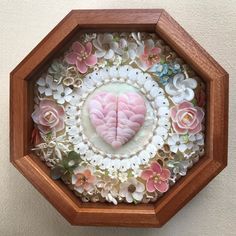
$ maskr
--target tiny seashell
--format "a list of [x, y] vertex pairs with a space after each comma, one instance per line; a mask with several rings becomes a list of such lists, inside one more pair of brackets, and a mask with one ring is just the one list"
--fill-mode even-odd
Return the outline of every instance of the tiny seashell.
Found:
[[108, 72], [111, 78], [118, 77], [119, 76], [118, 67], [114, 66], [110, 67]]
[[132, 69], [128, 72], [128, 76], [130, 80], [134, 81], [138, 81], [138, 78], [142, 77], [143, 73], [138, 69]]
[[92, 80], [90, 76], [89, 77], [85, 77], [82, 83], [80, 84], [83, 86], [85, 86], [89, 89], [93, 88], [95, 86], [95, 82]]
[[69, 104], [67, 104], [65, 108], [65, 110], [68, 115], [72, 115], [76, 114], [77, 108], [76, 106], [73, 106]]
[[146, 81], [150, 79], [150, 77], [149, 76], [145, 76], [145, 74], [141, 74], [141, 75], [135, 78], [137, 78], [137, 82], [140, 86], [144, 86], [143, 85]]
[[157, 151], [157, 147], [156, 146], [152, 144], [148, 144], [146, 148], [146, 150], [149, 154], [151, 157], [155, 156], [155, 155]]
[[103, 76], [102, 78], [99, 72], [94, 72], [91, 74], [91, 78], [95, 84], [99, 85], [102, 84], [103, 79], [104, 80]]
[[88, 146], [82, 142], [74, 146], [75, 153], [76, 152], [81, 154], [85, 154], [87, 152], [88, 148]]
[[100, 166], [99, 164], [100, 169], [105, 170], [105, 169], [109, 169], [111, 164], [111, 159], [107, 158], [105, 158], [101, 161]]
[[129, 160], [121, 160], [120, 165], [120, 169], [118, 169], [122, 172], [126, 172], [130, 167], [130, 163]]
[[99, 197], [100, 196], [96, 195], [91, 198], [91, 202], [98, 202], [99, 201]]
[[75, 145], [81, 142], [82, 142], [82, 140], [81, 136], [77, 135], [73, 135], [75, 136], [69, 136], [69, 141], [73, 144]]
[[127, 65], [123, 66], [122, 66], [118, 68], [119, 77], [124, 78], [128, 78], [128, 75], [129, 71], [133, 68], [131, 66]]
[[63, 79], [63, 83], [66, 87], [67, 86], [73, 85], [74, 81], [74, 78], [70, 77], [67, 77]]
[[150, 157], [149, 153], [145, 150], [144, 150], [140, 152], [138, 156], [140, 158], [141, 164], [147, 164], [150, 158]]
[[158, 116], [169, 117], [169, 108], [167, 107], [160, 107], [158, 110]]
[[88, 197], [83, 197], [81, 198], [82, 202], [86, 202], [85, 203], [90, 201]]
[[158, 96], [159, 94], [160, 88], [156, 86], [155, 85], [152, 89], [151, 87], [150, 94], [150, 95], [154, 98]]
[[155, 131], [155, 133], [162, 137], [164, 140], [167, 138], [168, 134], [168, 130], [163, 127], [158, 127]]
[[83, 80], [79, 78], [76, 78], [74, 81], [74, 82], [73, 86], [77, 88], [81, 87], [83, 83]]
[[64, 174], [65, 173], [65, 169], [64, 168], [60, 166], [55, 166], [57, 167], [52, 168], [50, 172], [51, 178], [55, 180], [57, 180], [61, 178]]
[[94, 152], [92, 150], [88, 150], [85, 155], [86, 160], [89, 160], [87, 161], [91, 160], [94, 155]]
[[66, 124], [71, 126], [75, 126], [77, 122], [75, 118], [76, 117], [70, 116], [66, 116], [65, 121]]
[[156, 106], [159, 107], [168, 107], [169, 106], [169, 102], [167, 98], [163, 96], [157, 96], [155, 100]]
[[147, 91], [151, 91], [151, 89], [158, 86], [157, 83], [151, 80], [149, 80], [144, 83], [144, 87]]
[[110, 78], [110, 76], [108, 72], [109, 72], [108, 68], [103, 68], [105, 69], [101, 69], [99, 72], [100, 77], [104, 79], [105, 80]]
[[160, 117], [158, 120], [158, 125], [166, 128], [167, 129], [171, 128], [170, 127], [170, 123], [168, 118], [164, 117]]
[[140, 166], [141, 162], [138, 156], [136, 155], [134, 156], [130, 159], [130, 165], [133, 170], [139, 169], [139, 164]]
[[67, 131], [68, 135], [73, 135], [71, 136], [78, 134], [79, 130], [76, 126], [67, 126], [66, 129], [66, 133]]
[[170, 152], [170, 148], [168, 144], [164, 144], [163, 146], [163, 150], [165, 153], [169, 153]]
[[154, 145], [158, 148], [162, 148], [162, 147], [164, 143], [163, 138], [159, 135], [155, 135], [154, 137], [153, 135], [152, 142], [153, 146]]

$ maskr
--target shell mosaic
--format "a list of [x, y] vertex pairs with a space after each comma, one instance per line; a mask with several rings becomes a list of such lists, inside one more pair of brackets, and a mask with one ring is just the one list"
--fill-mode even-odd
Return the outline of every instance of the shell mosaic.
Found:
[[109, 202], [115, 204], [123, 202], [136, 204], [154, 202], [172, 187], [181, 176], [185, 176], [190, 168], [195, 164], [204, 153], [204, 120], [206, 99], [205, 92], [205, 85], [195, 72], [161, 39], [155, 34], [142, 32], [120, 33], [87, 33], [77, 36], [76, 40], [58, 57], [54, 59], [45, 71], [36, 79], [35, 88], [34, 110], [32, 116], [34, 127], [32, 134], [33, 150], [37, 155], [51, 170], [51, 176], [56, 182], [60, 179], [84, 202]]

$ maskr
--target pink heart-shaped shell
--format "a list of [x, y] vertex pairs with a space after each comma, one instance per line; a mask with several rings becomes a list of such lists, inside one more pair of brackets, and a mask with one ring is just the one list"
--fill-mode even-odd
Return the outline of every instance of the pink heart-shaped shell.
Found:
[[143, 124], [145, 119], [146, 112], [146, 108], [144, 98], [137, 93], [133, 92], [124, 93], [118, 96], [108, 92], [102, 92], [97, 94], [90, 100], [89, 105], [89, 111], [90, 119], [92, 124], [95, 128], [97, 133], [109, 144], [116, 149], [120, 147], [129, 141], [139, 130]]

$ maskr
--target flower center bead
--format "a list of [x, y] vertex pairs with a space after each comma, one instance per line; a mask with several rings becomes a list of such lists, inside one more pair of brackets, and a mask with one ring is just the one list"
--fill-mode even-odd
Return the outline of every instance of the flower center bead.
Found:
[[82, 52], [81, 51], [80, 56], [82, 59], [83, 60], [85, 60], [88, 56], [87, 52]]
[[154, 183], [158, 183], [158, 182], [160, 178], [160, 174], [156, 174], [153, 179]]
[[154, 63], [159, 60], [159, 56], [158, 55], [152, 54], [153, 55], [149, 55], [148, 60], [152, 62], [153, 63]]
[[103, 45], [104, 50], [107, 51], [111, 48], [110, 47], [109, 44], [104, 44], [106, 45]]
[[55, 122], [56, 118], [55, 114], [50, 111], [49, 111], [44, 114], [44, 118], [48, 123], [52, 123]]
[[128, 192], [133, 193], [136, 191], [136, 187], [132, 184], [130, 186], [129, 184], [128, 191]]
[[192, 116], [191, 115], [187, 113], [188, 114], [184, 115], [183, 120], [184, 123], [190, 123], [190, 122], [192, 118]]
[[79, 185], [83, 185], [87, 180], [87, 179], [84, 175], [80, 174], [78, 178], [77, 182]]

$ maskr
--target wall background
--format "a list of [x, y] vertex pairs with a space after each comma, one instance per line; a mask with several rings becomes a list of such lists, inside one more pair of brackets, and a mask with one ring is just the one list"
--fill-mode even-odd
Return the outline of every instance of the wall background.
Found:
[[[89, 0], [83, 1], [69, 0], [42, 0], [38, 1], [28, 0], [0, 0], [0, 133], [0, 236], [27, 236], [32, 235], [39, 236], [109, 235], [117, 236], [121, 235], [150, 236], [174, 236], [225, 236], [236, 235], [236, 155], [235, 137], [236, 129], [236, 124], [234, 120], [236, 115], [236, 53], [235, 49], [236, 43], [236, 1], [232, 0], [201, 1], [193, 0], [184, 0], [180, 1], [172, 0], [149, 1], [139, 0], [134, 1], [120, 0]], [[100, 228], [92, 227], [72, 227], [64, 219], [33, 187], [9, 162], [9, 73], [39, 42], [71, 9], [85, 9], [87, 8], [165, 8], [219, 63], [230, 73], [230, 95], [229, 158], [228, 167], [219, 175], [186, 206], [161, 229]]]

